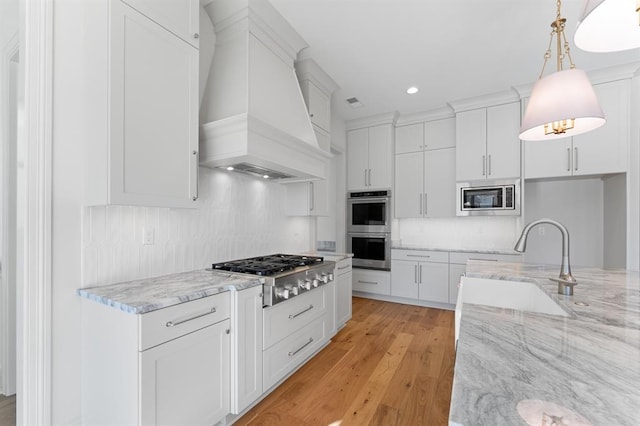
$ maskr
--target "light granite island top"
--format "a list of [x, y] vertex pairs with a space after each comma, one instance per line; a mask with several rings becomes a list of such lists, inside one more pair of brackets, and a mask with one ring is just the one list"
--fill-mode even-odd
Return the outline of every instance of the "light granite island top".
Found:
[[[572, 268], [578, 283], [572, 296], [557, 295], [557, 284], [547, 279], [558, 275], [560, 267], [519, 264], [469, 261], [466, 276], [502, 280], [534, 282], [545, 290], [562, 306], [573, 314], [567, 318], [470, 304], [463, 305], [456, 359], [449, 421], [450, 425], [502, 425], [551, 424], [550, 416], [543, 422], [544, 412], [565, 408], [565, 424], [622, 425], [640, 425], [640, 277], [638, 273], [622, 270], [604, 270], [592, 268]], [[529, 411], [528, 421], [523, 420], [519, 412]]]
[[251, 287], [262, 285], [261, 279], [240, 276], [223, 272], [203, 269], [189, 272], [178, 273], [157, 277], [118, 283], [109, 285], [78, 289], [77, 294], [82, 297], [133, 314], [141, 314], [220, 293], [233, 289], [240, 290]]

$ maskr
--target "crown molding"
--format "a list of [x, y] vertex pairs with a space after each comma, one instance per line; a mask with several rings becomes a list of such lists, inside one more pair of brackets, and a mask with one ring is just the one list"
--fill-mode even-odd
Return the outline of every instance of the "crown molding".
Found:
[[326, 94], [330, 97], [333, 92], [339, 88], [338, 84], [333, 79], [311, 58], [304, 58], [308, 49], [303, 49], [298, 56], [299, 59], [295, 62], [295, 68], [297, 76], [300, 81], [309, 80]]
[[481, 96], [453, 101], [448, 102], [448, 105], [457, 113], [465, 111], [515, 102], [519, 101], [520, 97], [516, 91], [512, 88], [505, 91], [493, 93]]
[[396, 122], [396, 126], [400, 126], [420, 123], [423, 122], [427, 122], [455, 117], [454, 110], [448, 105], [440, 108], [427, 111], [403, 115], [399, 116]]
[[361, 118], [348, 121], [346, 124], [347, 130], [353, 130], [380, 125], [387, 124], [391, 124], [395, 125], [398, 115], [397, 110], [392, 112], [386, 113]]

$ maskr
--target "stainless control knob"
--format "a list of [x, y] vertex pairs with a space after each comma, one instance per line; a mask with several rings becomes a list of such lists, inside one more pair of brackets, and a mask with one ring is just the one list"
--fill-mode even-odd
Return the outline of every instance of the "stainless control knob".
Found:
[[276, 289], [276, 296], [280, 297], [284, 299], [288, 299], [289, 297], [289, 289], [283, 288], [281, 289]]
[[320, 278], [324, 283], [328, 283], [329, 279], [329, 277], [326, 273], [322, 273]]
[[303, 280], [299, 280], [298, 285], [301, 288], [305, 288], [303, 289], [310, 290], [311, 288], [311, 280], [307, 279]]
[[314, 279], [312, 282], [312, 284], [314, 288], [317, 287], [318, 287], [319, 283], [318, 279]]
[[296, 296], [299, 294], [299, 287], [295, 286], [297, 287], [292, 287], [291, 290], [290, 290], [293, 295]]
[[333, 273], [329, 273], [328, 275], [329, 281], [333, 281], [334, 279], [334, 275]]

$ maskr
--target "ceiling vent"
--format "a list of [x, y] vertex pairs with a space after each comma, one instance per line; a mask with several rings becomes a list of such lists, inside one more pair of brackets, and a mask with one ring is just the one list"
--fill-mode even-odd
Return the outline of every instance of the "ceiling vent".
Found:
[[353, 97], [346, 99], [346, 102], [353, 108], [358, 108], [363, 106], [363, 105], [356, 97]]

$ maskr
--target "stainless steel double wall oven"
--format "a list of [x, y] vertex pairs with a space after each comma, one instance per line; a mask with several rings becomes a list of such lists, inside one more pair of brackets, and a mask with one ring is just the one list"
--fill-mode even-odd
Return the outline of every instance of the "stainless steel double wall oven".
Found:
[[380, 190], [378, 191], [349, 192], [347, 202], [347, 250], [354, 254], [353, 261], [353, 267], [386, 270], [390, 270], [391, 236], [391, 190]]

